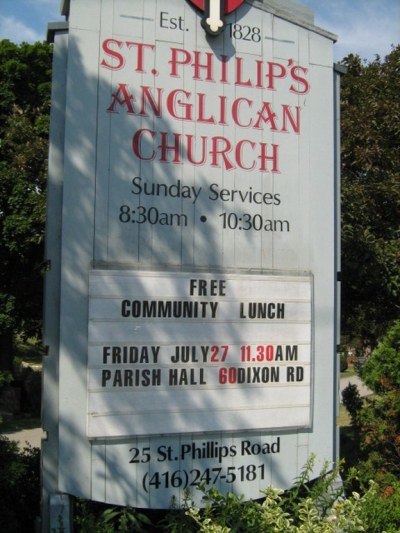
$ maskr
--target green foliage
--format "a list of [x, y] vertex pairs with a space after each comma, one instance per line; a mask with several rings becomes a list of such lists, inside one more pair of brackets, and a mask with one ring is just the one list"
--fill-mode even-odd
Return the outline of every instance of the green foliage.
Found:
[[353, 426], [358, 426], [358, 417], [361, 410], [363, 406], [363, 401], [359, 392], [357, 385], [349, 383], [346, 387], [342, 392], [342, 396], [343, 404], [346, 408], [349, 413], [351, 420]]
[[42, 272], [45, 214], [45, 192], [46, 186], [51, 77], [51, 47], [45, 43], [17, 45], [3, 39], [0, 43], [0, 260], [2, 267], [0, 273], [0, 335], [1, 367], [5, 370], [12, 370], [12, 357], [9, 352], [10, 339], [16, 331], [24, 332], [28, 335], [37, 333], [40, 329], [42, 313]]
[[4, 372], [0, 371], [0, 390], [1, 388], [1, 387], [12, 382], [12, 375], [8, 372]]
[[[244, 502], [243, 496], [230, 493], [223, 495], [214, 487], [208, 488], [204, 483], [198, 486], [203, 495], [204, 508], [200, 509], [191, 502], [190, 495], [186, 494], [183, 507], [179, 510], [175, 507], [168, 512], [162, 521], [155, 525], [145, 521], [142, 516], [130, 509], [119, 511], [115, 508], [104, 511], [96, 518], [83, 503], [83, 516], [82, 508], [78, 509], [81, 513], [76, 522], [80, 532], [102, 533], [110, 533], [114, 531], [164, 531], [170, 533], [193, 533], [197, 532], [210, 533], [293, 533], [297, 532], [322, 533], [337, 532], [341, 530], [348, 532], [368, 531], [368, 513], [363, 508], [376, 498], [375, 486], [370, 486], [362, 497], [354, 492], [344, 499], [342, 490], [336, 487], [338, 469], [329, 470], [327, 463], [324, 467], [322, 474], [317, 482], [309, 483], [309, 477], [316, 459], [312, 457], [307, 463], [291, 491], [285, 492], [270, 487], [263, 491], [261, 500]], [[132, 527], [130, 515], [138, 520]], [[120, 519], [127, 513], [126, 521], [121, 525]], [[132, 529], [123, 529], [125, 523]]]
[[[12, 382], [13, 378], [11, 374], [8, 372], [4, 372], [0, 371], [0, 393], [1, 395], [2, 388], [3, 386], [8, 384]], [[3, 420], [2, 416], [0, 416], [0, 427], [3, 421]]]
[[[375, 489], [371, 487], [362, 498], [356, 493], [345, 499], [337, 497], [335, 490], [329, 492], [334, 486], [336, 471], [324, 475], [321, 484], [310, 488], [303, 485], [304, 475], [300, 477], [291, 495], [286, 494], [282, 491], [270, 488], [263, 491], [264, 498], [261, 503], [253, 501], [244, 503], [242, 497], [229, 493], [225, 496], [221, 495], [215, 488], [204, 491], [204, 498], [207, 506], [202, 510], [192, 506], [185, 514], [192, 518], [195, 526], [187, 531], [198, 531], [206, 533], [258, 533], [264, 531], [270, 533], [319, 532], [323, 533], [336, 532], [341, 529], [350, 532], [367, 531], [366, 526], [361, 517], [361, 509], [366, 499], [372, 495]], [[310, 462], [303, 471], [305, 475], [312, 466]], [[331, 504], [325, 507], [326, 497]], [[308, 494], [300, 496], [305, 490]]]
[[391, 327], [383, 339], [373, 351], [363, 366], [361, 371], [362, 379], [372, 390], [378, 394], [393, 391], [400, 390], [400, 320], [397, 320]]
[[0, 116], [7, 115], [14, 104], [31, 111], [41, 106], [44, 101], [49, 100], [51, 88], [51, 61], [48, 60], [51, 56], [51, 47], [45, 43], [39, 42], [33, 44], [23, 43], [19, 45], [13, 43], [8, 40], [2, 40], [0, 43]]
[[375, 61], [364, 65], [358, 56], [350, 55], [343, 62], [349, 72], [343, 76], [341, 93], [342, 107], [341, 113], [342, 141], [342, 252], [343, 278], [342, 289], [343, 333], [351, 337], [361, 337], [365, 343], [374, 345], [376, 341], [387, 329], [390, 322], [399, 316], [400, 276], [399, 216], [400, 212], [400, 129], [399, 125], [400, 109], [400, 46], [396, 46], [383, 61], [378, 56]]
[[393, 476], [400, 476], [400, 392], [394, 391], [389, 392], [371, 399], [367, 399], [366, 404], [359, 414], [360, 436], [361, 451], [363, 452], [363, 462], [359, 466], [360, 470], [364, 472], [364, 478], [373, 476], [381, 485], [386, 483], [391, 480]]
[[329, 467], [329, 463], [325, 462], [318, 478], [310, 483], [310, 477], [316, 461], [316, 457], [312, 455], [304, 467], [295, 481], [294, 487], [285, 493], [284, 508], [294, 519], [296, 525], [299, 521], [299, 503], [304, 499], [310, 499], [314, 501], [321, 515], [326, 515], [335, 503], [343, 494], [343, 488], [341, 484], [338, 486], [337, 482], [340, 478], [339, 470], [339, 466], [332, 470]]
[[363, 521], [368, 524], [368, 533], [382, 533], [383, 527], [386, 533], [398, 533], [400, 530], [400, 481], [394, 481], [393, 484], [386, 486], [384, 490], [380, 492], [376, 491], [372, 494], [368, 494], [365, 500], [366, 504], [361, 507], [360, 512], [360, 516]]
[[348, 368], [348, 361], [347, 357], [344, 353], [340, 353], [340, 372], [345, 372]]
[[[147, 514], [128, 507], [110, 507], [105, 504], [76, 500], [74, 530], [80, 533], [123, 533], [164, 531], [170, 533], [253, 533], [301, 533], [336, 533], [340, 531], [378, 533], [393, 533], [400, 530], [400, 483], [396, 480], [379, 492], [377, 484], [370, 484], [361, 495], [357, 492], [352, 492], [345, 497], [343, 490], [336, 487], [338, 469], [330, 470], [326, 462], [319, 480], [309, 483], [309, 477], [314, 468], [315, 458], [311, 457], [298, 477], [292, 490], [285, 492], [269, 487], [262, 492], [263, 500], [244, 502], [243, 497], [230, 493], [223, 495], [214, 488], [206, 488], [205, 483], [198, 488], [203, 493], [204, 509], [199, 509], [193, 504], [188, 493], [181, 509], [174, 507], [165, 513], [163, 520], [153, 523]], [[0, 436], [0, 518], [3, 530], [15, 533], [30, 533], [34, 531], [34, 521], [39, 512], [40, 488], [39, 478], [40, 460], [39, 450], [30, 448], [19, 451], [16, 443]], [[61, 522], [56, 531], [61, 533], [63, 529]]]
[[145, 515], [129, 507], [111, 508], [105, 508], [105, 506], [100, 504], [91, 504], [84, 500], [77, 500], [76, 507], [76, 512], [75, 525], [78, 529], [80, 533], [114, 533], [112, 532], [125, 533], [142, 532], [146, 531], [146, 527], [151, 525], [149, 518]]
[[38, 448], [27, 447], [20, 451], [16, 443], [0, 435], [0, 523], [3, 531], [18, 533], [34, 533], [35, 518], [40, 515], [40, 452]]
[[400, 476], [400, 325], [400, 321], [396, 321], [378, 346], [371, 354], [363, 366], [361, 371], [363, 380], [375, 393], [372, 398], [368, 398], [357, 416], [357, 424], [359, 428], [362, 457], [358, 467], [363, 480], [373, 477], [383, 488]]

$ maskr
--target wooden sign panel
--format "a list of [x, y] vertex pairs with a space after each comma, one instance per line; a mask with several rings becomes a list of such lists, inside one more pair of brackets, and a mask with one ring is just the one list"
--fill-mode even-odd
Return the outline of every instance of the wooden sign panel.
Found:
[[214, 39], [207, 36], [199, 23], [199, 14], [186, 2], [139, 2], [107, 2], [103, 7], [97, 65], [92, 61], [98, 77], [96, 180], [95, 257], [99, 263], [137, 265], [141, 268], [170, 266], [309, 270], [307, 241], [311, 238], [308, 210], [312, 208], [304, 178], [310, 171], [309, 130], [321, 109], [315, 103], [326, 96], [317, 89], [322, 80], [315, 78], [305, 57], [309, 46], [308, 33], [255, 8], [243, 5], [227, 17], [225, 31]]
[[49, 456], [57, 448], [57, 491], [116, 504], [152, 508], [169, 507], [172, 496], [181, 501], [184, 489], [191, 489], [193, 499], [200, 505], [201, 496], [196, 489], [200, 481], [256, 499], [267, 485], [289, 488], [312, 452], [324, 459], [336, 459], [335, 404], [335, 263], [336, 227], [334, 169], [334, 112], [332, 35], [314, 26], [312, 16], [287, 2], [227, 2], [223, 30], [211, 37], [202, 26], [202, 5], [184, 0], [70, 0], [69, 5], [69, 30], [65, 54], [55, 42], [55, 61], [68, 66], [53, 112], [61, 112], [59, 131], [52, 133], [50, 179], [62, 179], [61, 239], [54, 228], [53, 242], [59, 251], [60, 271], [56, 286], [59, 291], [58, 328], [54, 327], [56, 362], [45, 374], [50, 387], [57, 383], [57, 394], [45, 400], [45, 411], [58, 408], [56, 437], [49, 434]]

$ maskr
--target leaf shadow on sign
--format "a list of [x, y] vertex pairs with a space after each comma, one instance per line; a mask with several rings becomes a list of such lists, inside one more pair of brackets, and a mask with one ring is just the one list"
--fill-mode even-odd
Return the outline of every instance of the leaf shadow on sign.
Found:
[[[254, 192], [269, 193], [273, 188], [273, 175], [239, 167], [252, 167], [251, 160], [239, 165], [235, 152], [241, 130], [231, 121], [215, 118], [221, 102], [239, 95], [238, 89], [224, 86], [218, 100], [211, 90], [203, 100], [199, 97], [203, 89], [194, 84], [192, 75], [182, 75], [178, 92], [171, 96], [172, 116], [165, 100], [176, 88], [177, 78], [162, 87], [153, 86], [143, 101], [143, 84], [129, 88], [133, 101], [147, 106], [144, 113], [108, 112], [115, 86], [105, 86], [84, 69], [86, 64], [72, 38], [69, 46], [70, 71], [77, 74], [69, 77], [65, 140], [68, 150], [64, 157], [63, 235], [60, 370], [69, 383], [61, 383], [60, 466], [62, 473], [62, 489], [73, 494], [114, 503], [130, 503], [134, 481], [129, 471], [130, 450], [150, 448], [155, 457], [161, 458], [159, 446], [171, 446], [179, 463], [182, 446], [193, 437], [135, 437], [138, 431], [127, 423], [123, 433], [132, 437], [90, 442], [86, 437], [86, 418], [79, 415], [87, 401], [88, 291], [88, 273], [90, 269], [142, 271], [172, 273], [194, 271], [200, 278], [202, 273], [247, 272], [250, 268], [261, 272], [272, 264], [266, 256], [267, 237], [253, 227], [260, 206], [249, 201]], [[205, 435], [200, 431], [197, 442], [201, 449], [204, 442], [214, 442], [214, 451], [227, 448], [232, 455], [230, 466], [246, 465], [247, 457], [237, 458], [241, 443], [250, 440], [256, 447], [276, 442], [279, 434], [266, 430], [242, 434], [213, 432]], [[218, 320], [209, 323], [209, 341], [244, 343], [242, 326], [237, 320], [225, 324], [223, 335]], [[273, 478], [276, 485], [286, 485], [285, 466], [277, 463], [272, 453], [262, 458], [267, 473], [260, 484], [260, 490]], [[192, 400], [193, 409], [212, 410], [212, 403], [200, 396]], [[187, 415], [178, 406], [172, 406], [170, 413], [183, 428]], [[238, 479], [229, 484], [219, 481], [219, 489], [243, 491], [243, 482]], [[232, 412], [235, 428], [248, 427], [238, 408]], [[258, 131], [246, 132], [245, 139], [260, 143], [264, 134]], [[202, 458], [193, 457], [193, 471], [202, 470]], [[286, 444], [296, 440], [296, 432], [285, 431]], [[89, 461], [94, 464], [91, 478], [76, 472], [86, 472]], [[162, 105], [161, 113], [150, 111], [150, 94], [155, 107]], [[129, 404], [135, 400], [126, 390], [120, 394]], [[208, 119], [199, 120], [200, 107], [204, 104]], [[263, 205], [263, 213], [273, 212], [273, 205]], [[237, 394], [245, 396], [247, 391], [238, 387]], [[134, 146], [134, 138], [138, 131], [142, 132]], [[142, 466], [147, 464], [145, 455], [140, 460]], [[155, 497], [154, 507], [162, 506]], [[148, 297], [154, 299], [155, 288]], [[165, 392], [165, 402], [171, 397]]]

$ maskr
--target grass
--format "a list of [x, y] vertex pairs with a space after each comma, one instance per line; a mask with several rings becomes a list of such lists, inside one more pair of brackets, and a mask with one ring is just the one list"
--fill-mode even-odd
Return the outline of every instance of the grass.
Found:
[[352, 365], [348, 367], [346, 371], [340, 373], [340, 377], [352, 377], [357, 375], [357, 372], [354, 366]]
[[[42, 367], [42, 358], [45, 353], [43, 346], [39, 340], [35, 338], [31, 338], [26, 340], [17, 337], [15, 344], [15, 361], [17, 365], [23, 363], [30, 366], [34, 371], [41, 371]], [[0, 433], [13, 433], [25, 430], [33, 429], [41, 427], [41, 422], [40, 417], [26, 414], [18, 414], [20, 415], [15, 415], [10, 418], [3, 418], [0, 422]]]
[[24, 340], [17, 338], [15, 348], [15, 357], [16, 361], [28, 363], [31, 366], [36, 369], [40, 369], [42, 366], [42, 358], [45, 354], [45, 350], [43, 346], [39, 340], [35, 338]]
[[337, 425], [341, 427], [349, 427], [351, 424], [351, 420], [348, 412], [346, 408], [342, 404], [340, 405], [339, 414], [337, 420]]
[[[343, 404], [340, 404], [339, 413], [337, 420], [337, 424], [340, 428], [340, 458], [345, 460], [345, 469], [347, 472], [349, 468], [357, 464], [359, 452], [359, 436], [356, 430], [351, 424], [351, 419], [347, 410]], [[353, 377], [357, 375], [357, 372], [353, 366], [349, 366], [348, 369], [340, 374], [341, 378]]]

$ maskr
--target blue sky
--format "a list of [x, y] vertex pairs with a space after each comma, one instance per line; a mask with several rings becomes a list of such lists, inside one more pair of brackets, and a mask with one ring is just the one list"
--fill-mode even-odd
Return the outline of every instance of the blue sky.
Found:
[[[335, 60], [339, 60], [349, 53], [358, 53], [363, 59], [374, 60], [376, 53], [383, 57], [390, 52], [392, 44], [400, 44], [400, 0], [300, 0], [297, 2], [312, 9], [315, 15], [315, 24], [338, 35], [339, 40], [335, 47]], [[61, 0], [0, 0], [0, 39], [7, 38], [15, 42], [28, 41], [45, 40], [48, 22], [63, 20], [59, 13]]]

